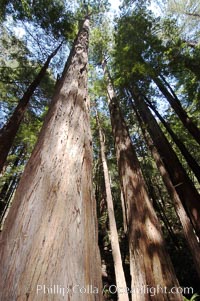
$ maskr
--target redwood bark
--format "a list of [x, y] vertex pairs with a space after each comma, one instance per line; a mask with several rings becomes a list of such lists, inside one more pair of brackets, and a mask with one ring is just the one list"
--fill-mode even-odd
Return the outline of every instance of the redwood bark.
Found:
[[165, 167], [176, 190], [183, 205], [189, 216], [198, 237], [200, 237], [200, 196], [197, 191], [192, 182], [185, 171], [170, 144], [163, 133], [155, 119], [144, 100], [145, 99], [132, 89], [131, 90], [135, 103], [135, 105], [142, 119], [145, 124], [153, 142], [157, 149], [163, 161]]
[[170, 126], [159, 113], [153, 105], [148, 101], [148, 105], [154, 112], [166, 129], [181, 152], [186, 161], [196, 177], [200, 184], [200, 167], [196, 161], [189, 152], [183, 143], [177, 136], [171, 128]]
[[[126, 289], [127, 285], [126, 284], [125, 276], [123, 268], [121, 255], [118, 236], [117, 228], [115, 218], [113, 202], [111, 189], [110, 184], [109, 174], [106, 157], [105, 152], [105, 147], [102, 129], [101, 130], [100, 122], [98, 117], [98, 113], [96, 112], [97, 125], [98, 125], [99, 132], [99, 136], [101, 152], [101, 157], [103, 168], [105, 184], [106, 194], [107, 208], [109, 220], [110, 236], [110, 237], [114, 267], [115, 272], [116, 284], [118, 288], [122, 288]], [[129, 301], [129, 298], [127, 293], [120, 294], [119, 292], [118, 297], [118, 301]]]
[[[87, 91], [87, 76], [89, 21], [87, 17], [84, 22], [72, 51], [68, 65], [58, 86], [37, 143], [19, 184], [12, 206], [7, 217], [1, 238], [0, 299], [5, 301], [12, 300], [28, 301], [37, 300], [44, 301], [48, 300], [57, 301], [63, 300], [78, 301], [102, 301], [101, 282], [101, 271], [99, 253], [97, 245], [96, 220], [96, 208], [92, 192], [92, 158], [88, 92]], [[64, 294], [60, 293], [59, 288], [64, 289]], [[53, 291], [51, 294], [50, 287]]]
[[28, 106], [28, 104], [35, 90], [38, 86], [43, 78], [44, 78], [46, 71], [48, 68], [51, 60], [56, 54], [60, 48], [62, 44], [62, 42], [48, 57], [45, 63], [38, 74], [34, 80], [30, 85], [19, 102], [12, 115], [8, 121], [5, 125], [0, 131], [0, 174], [2, 170], [7, 158], [9, 152], [13, 143], [18, 130], [23, 118]]
[[199, 145], [200, 143], [200, 131], [199, 129], [188, 115], [181, 105], [180, 100], [179, 102], [178, 98], [171, 94], [162, 82], [158, 77], [153, 77], [153, 80], [159, 89], [165, 97], [170, 104], [171, 106], [174, 110], [185, 127], [190, 133], [197, 142]]
[[168, 173], [158, 152], [152, 140], [148, 135], [145, 126], [142, 122], [141, 118], [137, 113], [136, 115], [138, 120], [144, 137], [147, 144], [149, 148], [156, 163], [158, 169], [162, 177], [164, 183], [169, 194], [169, 195], [173, 201], [175, 210], [178, 217], [182, 225], [184, 235], [190, 251], [194, 262], [197, 273], [200, 280], [200, 248], [196, 235], [195, 235], [193, 230], [194, 230], [189, 218], [175, 189], [172, 183]]
[[111, 123], [115, 142], [115, 146], [121, 185], [127, 210], [128, 234], [129, 240], [130, 266], [132, 281], [132, 301], [149, 301], [153, 299], [156, 301], [173, 300], [183, 300], [182, 295], [178, 294], [173, 295], [169, 293], [165, 293], [160, 290], [155, 291], [155, 296], [151, 296], [150, 292], [142, 293], [141, 288], [154, 287], [167, 287], [167, 291], [172, 287], [177, 287], [178, 283], [169, 257], [166, 251], [164, 242], [158, 220], [147, 193], [144, 181], [137, 157], [131, 141], [125, 121], [122, 116], [119, 106], [119, 104], [104, 64], [103, 68], [108, 81], [107, 89], [109, 100], [109, 106], [111, 118]]

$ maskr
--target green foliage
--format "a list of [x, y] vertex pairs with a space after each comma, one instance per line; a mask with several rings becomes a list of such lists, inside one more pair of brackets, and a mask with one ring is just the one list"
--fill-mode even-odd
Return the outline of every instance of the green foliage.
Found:
[[135, 10], [139, 8], [140, 9], [145, 9], [149, 6], [151, 1], [149, 0], [123, 0], [122, 3], [121, 7], [120, 5], [121, 11], [124, 13], [122, 14], [126, 14], [130, 12], [131, 11]]
[[[124, 262], [129, 262], [128, 255], [128, 246], [123, 229], [123, 223], [120, 194], [120, 186], [112, 132], [108, 110], [106, 86], [101, 67], [103, 59], [107, 59], [110, 71], [130, 133], [143, 173], [148, 191], [153, 204], [158, 203], [156, 210], [167, 242], [167, 246], [181, 283], [195, 283], [196, 287], [194, 268], [182, 234], [181, 226], [175, 213], [170, 199], [159, 175], [156, 166], [144, 141], [130, 103], [130, 96], [127, 91], [130, 85], [136, 85], [142, 94], [148, 97], [158, 108], [181, 140], [186, 142], [190, 151], [198, 161], [200, 157], [197, 146], [190, 136], [186, 134], [178, 119], [168, 106], [165, 111], [161, 105], [163, 98], [150, 79], [156, 74], [164, 74], [173, 85], [183, 104], [191, 116], [197, 117], [199, 113], [199, 101], [200, 85], [198, 81], [200, 54], [199, 46], [191, 47], [181, 33], [181, 28], [176, 20], [168, 16], [163, 19], [156, 17], [145, 8], [149, 5], [149, 1], [124, 0], [122, 4], [121, 16], [115, 20], [115, 31], [108, 19], [102, 15], [109, 7], [108, 1], [91, 1], [37, 0], [22, 0], [18, 1], [4, 0], [1, 10], [1, 21], [12, 14], [16, 25], [25, 25], [27, 30], [23, 41], [16, 38], [12, 30], [8, 31], [3, 27], [1, 31], [0, 79], [0, 103], [2, 110], [2, 125], [12, 112], [21, 96], [40, 69], [45, 57], [52, 51], [51, 47], [57, 40], [66, 39], [71, 42], [78, 27], [78, 22], [82, 22], [86, 15], [90, 15], [92, 26], [90, 40], [89, 92], [91, 101], [91, 125], [92, 129], [94, 162], [93, 175], [94, 188], [98, 211], [99, 233], [99, 242], [103, 259], [107, 260], [108, 267], [114, 264], [111, 258], [108, 221], [105, 194], [105, 187], [100, 156], [98, 129], [96, 123], [94, 106], [98, 107], [101, 124], [105, 135], [106, 153], [110, 175], [116, 220]], [[56, 60], [35, 93], [31, 100], [29, 108], [25, 116], [8, 159], [6, 171], [0, 182], [0, 188], [14, 175], [20, 176], [37, 140], [55, 85], [54, 75], [58, 71], [59, 60]], [[177, 239], [177, 246], [174, 242], [163, 220], [162, 207]], [[23, 147], [24, 153], [17, 167], [12, 168]], [[177, 149], [174, 148], [188, 173], [189, 168]], [[33, 42], [27, 42], [32, 34]], [[199, 297], [195, 294], [191, 300], [195, 300]], [[66, 57], [65, 48], [62, 54]], [[130, 277], [127, 270], [125, 276]], [[111, 271], [112, 280], [115, 281]], [[172, 145], [169, 135], [167, 136]], [[185, 262], [189, 264], [186, 268]]]
[[36, 24], [46, 31], [46, 34], [53, 34], [54, 38], [59, 38], [60, 36], [64, 37], [68, 39], [73, 37], [74, 27], [74, 23], [73, 16], [71, 12], [70, 2], [66, 6], [66, 2], [62, 0], [43, 0], [37, 1], [26, 0], [18, 1], [8, 0], [5, 4], [5, 9], [4, 16], [11, 15], [14, 20], [21, 20], [25, 22], [31, 22]]
[[[6, 123], [2, 114], [2, 113], [6, 114], [8, 118], [19, 101], [23, 94], [41, 69], [41, 65], [36, 62], [28, 60], [28, 57], [30, 53], [27, 48], [22, 41], [18, 40], [15, 36], [9, 36], [8, 32], [4, 29], [1, 36], [2, 43], [1, 44], [2, 55], [0, 57], [0, 73], [1, 77], [0, 84], [1, 89], [0, 96], [0, 103], [2, 110], [0, 117], [2, 123]], [[34, 107], [41, 111], [43, 107], [47, 104], [49, 97], [51, 97], [53, 92], [55, 83], [52, 75], [50, 71], [49, 71], [41, 83], [36, 92], [32, 98], [32, 102], [34, 103]]]
[[5, 30], [7, 29], [1, 29], [1, 44], [0, 48], [1, 52], [0, 59], [0, 86], [1, 90], [0, 95], [0, 103], [3, 111], [7, 114], [18, 102], [25, 88], [29, 82], [30, 75], [35, 74], [35, 68], [32, 66], [30, 64], [26, 58], [29, 52], [25, 45], [19, 40], [14, 36], [8, 34], [10, 33]]
[[189, 299], [188, 300], [185, 296], [184, 299], [184, 301], [196, 301], [200, 300], [200, 295], [196, 294], [195, 294]]
[[166, 8], [167, 12], [177, 20], [177, 24], [179, 24], [179, 32], [182, 37], [182, 38], [200, 42], [200, 29], [199, 25], [200, 15], [200, 5], [198, 0], [191, 0], [187, 1], [183, 0], [174, 1], [172, 0], [168, 0], [166, 3]]
[[97, 22], [101, 20], [102, 14], [103, 14], [109, 9], [110, 5], [111, 4], [107, 1], [109, 0], [77, 0], [77, 4], [76, 2], [77, 7], [76, 16], [80, 19], [86, 18], [84, 17], [86, 16], [90, 16], [93, 21]]
[[154, 73], [164, 69], [166, 64], [163, 60], [163, 52], [165, 48], [162, 44], [162, 41], [157, 37], [158, 25], [158, 20], [154, 18], [152, 14], [147, 11], [142, 9], [138, 9], [118, 19], [115, 34], [115, 50], [113, 54], [114, 55], [115, 77], [117, 81], [115, 84], [125, 86], [133, 82], [142, 80], [146, 84], [150, 77], [155, 75]]
[[110, 53], [110, 49], [112, 42], [112, 30], [108, 21], [109, 20], [104, 20], [104, 22], [99, 26], [93, 27], [95, 28], [91, 30], [90, 43], [90, 49], [91, 55], [90, 53], [90, 58], [95, 65], [101, 65], [103, 61], [108, 55]]

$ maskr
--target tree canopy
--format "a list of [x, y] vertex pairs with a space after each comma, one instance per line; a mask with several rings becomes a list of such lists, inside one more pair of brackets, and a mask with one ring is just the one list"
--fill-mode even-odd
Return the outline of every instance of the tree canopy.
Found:
[[[115, 152], [117, 141], [112, 125], [112, 112], [111, 105], [122, 118], [124, 141], [129, 137], [134, 149], [137, 160], [141, 170], [149, 200], [161, 226], [165, 243], [179, 282], [181, 286], [194, 288], [189, 294], [183, 293], [186, 301], [193, 296], [197, 301], [199, 290], [198, 273], [194, 253], [189, 242], [177, 206], [173, 199], [173, 194], [180, 198], [192, 231], [192, 236], [198, 248], [199, 238], [198, 228], [199, 224], [184, 201], [184, 189], [189, 194], [191, 188], [191, 195], [199, 197], [200, 161], [199, 143], [200, 125], [199, 115], [200, 105], [200, 5], [198, 1], [173, 0], [159, 1], [147, 1], [125, 0], [121, 2], [117, 15], [113, 16], [109, 11], [111, 4], [106, 0], [76, 1], [54, 0], [3, 0], [0, 10], [0, 20], [1, 24], [0, 37], [0, 135], [29, 87], [37, 77], [49, 56], [61, 45], [49, 64], [45, 74], [33, 91], [0, 177], [0, 204], [2, 228], [21, 176], [32, 153], [49, 108], [63, 80], [64, 75], [77, 48], [77, 38], [85, 18], [90, 18], [91, 22], [89, 48], [88, 93], [91, 101], [90, 120], [92, 131], [93, 155], [93, 189], [97, 207], [99, 231], [99, 245], [102, 261], [106, 268], [103, 278], [103, 284], [106, 288], [116, 281], [113, 263], [108, 210], [106, 202], [106, 185], [102, 168], [101, 145], [103, 143], [109, 174], [123, 267], [127, 284], [131, 285], [131, 273], [130, 269], [131, 257], [129, 252], [130, 244], [126, 220], [123, 197], [123, 185], [119, 165], [120, 160]], [[107, 288], [104, 292], [106, 300], [118, 300]], [[109, 86], [113, 89], [115, 104], [109, 96]], [[198, 200], [191, 199], [192, 206], [198, 211]], [[169, 177], [167, 186], [162, 172], [163, 167]], [[87, 63], [80, 62], [81, 69], [79, 81]], [[176, 183], [176, 179], [184, 179], [187, 183]], [[177, 165], [169, 162], [169, 158], [175, 158]], [[169, 156], [163, 151], [162, 147], [169, 151]], [[183, 184], [186, 188], [176, 188]], [[99, 141], [99, 128], [102, 132]], [[99, 117], [97, 125], [96, 110]], [[160, 137], [155, 138], [153, 132]], [[160, 169], [158, 162], [163, 165]]]

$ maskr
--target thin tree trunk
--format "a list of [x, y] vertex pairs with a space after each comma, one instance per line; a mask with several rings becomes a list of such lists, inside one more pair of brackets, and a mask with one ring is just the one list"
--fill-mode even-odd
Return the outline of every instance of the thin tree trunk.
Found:
[[200, 250], [199, 243], [198, 243], [196, 235], [194, 234], [193, 227], [188, 216], [176, 191], [171, 181], [168, 173], [158, 152], [152, 140], [148, 135], [144, 124], [143, 124], [139, 114], [136, 113], [137, 118], [141, 128], [143, 135], [148, 146], [156, 163], [158, 169], [162, 177], [164, 183], [170, 196], [173, 201], [176, 213], [179, 218], [183, 228], [183, 232], [187, 243], [194, 261], [196, 270], [200, 280]]
[[168, 291], [172, 287], [178, 286], [178, 282], [175, 275], [174, 270], [169, 257], [166, 251], [165, 246], [160, 227], [157, 217], [147, 194], [144, 181], [137, 157], [131, 141], [125, 121], [122, 116], [117, 99], [104, 62], [103, 66], [104, 72], [108, 82], [107, 89], [109, 100], [109, 106], [111, 118], [111, 122], [115, 143], [116, 154], [121, 184], [123, 191], [124, 199], [126, 203], [127, 213], [130, 260], [130, 266], [132, 281], [132, 288], [136, 290], [132, 294], [132, 301], [149, 301], [153, 298], [155, 301], [170, 300], [183, 300], [182, 295], [178, 294], [174, 295], [165, 293], [161, 290], [155, 290], [155, 296], [152, 297], [149, 292], [143, 293], [137, 288], [158, 287], [167, 287]]
[[200, 184], [200, 167], [196, 161], [189, 152], [185, 146], [182, 142], [177, 136], [171, 128], [170, 126], [159, 113], [153, 105], [148, 101], [147, 103], [148, 105], [154, 112], [166, 129], [170, 135], [177, 146], [180, 150], [183, 156], [191, 169], [199, 182]]
[[1, 218], [4, 211], [5, 206], [6, 208], [6, 203], [5, 198], [11, 182], [13, 180], [11, 179], [10, 179], [6, 181], [3, 186], [0, 193], [0, 217], [1, 215]]
[[173, 242], [175, 247], [178, 249], [178, 244], [177, 239], [174, 233], [170, 223], [165, 213], [165, 211], [163, 207], [159, 202], [157, 199], [157, 196], [153, 185], [151, 181], [151, 179], [149, 179], [148, 182], [148, 188], [149, 194], [152, 199], [153, 203], [153, 207], [154, 207], [157, 213], [157, 214], [162, 221], [170, 237]]
[[[114, 212], [114, 209], [112, 195], [111, 191], [109, 175], [106, 157], [105, 154], [105, 147], [103, 135], [97, 111], [96, 114], [97, 123], [99, 131], [99, 136], [101, 152], [101, 160], [102, 160], [104, 176], [106, 193], [107, 207], [109, 220], [110, 232], [110, 238], [112, 250], [113, 259], [115, 272], [116, 284], [118, 288], [125, 288], [127, 287], [123, 268], [120, 249], [117, 229]], [[128, 295], [129, 294], [126, 293], [122, 294], [118, 294], [118, 300], [121, 301], [129, 301]]]
[[122, 188], [119, 190], [121, 191], [120, 195], [122, 208], [123, 218], [123, 228], [125, 229], [123, 229], [125, 234], [127, 233], [128, 229], [127, 221], [126, 210], [126, 205], [123, 194]]
[[166, 169], [169, 174], [171, 180], [187, 213], [191, 220], [197, 235], [200, 237], [200, 196], [197, 191], [192, 182], [189, 178], [168, 141], [159, 126], [155, 119], [144, 100], [138, 93], [131, 89], [132, 94], [134, 99], [136, 108], [138, 111], [147, 129], [150, 134], [151, 138], [159, 153]]
[[2, 170], [7, 158], [9, 152], [13, 144], [16, 135], [20, 125], [28, 106], [28, 104], [35, 90], [38, 86], [43, 78], [44, 78], [46, 71], [48, 68], [51, 60], [56, 54], [60, 48], [62, 44], [62, 42], [48, 57], [45, 63], [38, 74], [34, 80], [28, 88], [19, 102], [12, 115], [8, 121], [5, 125], [0, 131], [0, 174]]
[[68, 65], [56, 91], [37, 143], [19, 184], [1, 236], [0, 296], [0, 300], [41, 301], [51, 300], [56, 301], [66, 300], [75, 301], [97, 301], [102, 300], [101, 282], [101, 270], [99, 254], [97, 243], [96, 218], [96, 208], [92, 193], [92, 158], [88, 92], [87, 91], [87, 76], [89, 21], [87, 17], [76, 39]]
[[198, 13], [194, 13], [184, 12], [185, 15], [186, 13], [186, 15], [200, 18], [200, 14]]
[[10, 198], [9, 196], [12, 191], [11, 187], [9, 186], [13, 186], [16, 181], [17, 177], [17, 176], [14, 170], [16, 169], [20, 162], [23, 158], [23, 155], [25, 148], [26, 147], [22, 147], [17, 156], [10, 171], [11, 176], [7, 178], [0, 192], [0, 220], [2, 220], [5, 210], [8, 206], [7, 206], [8, 204], [7, 203]]
[[0, 201], [3, 203], [3, 207], [1, 212], [0, 221], [0, 226], [2, 230], [3, 226], [3, 225], [10, 207], [12, 198], [16, 188], [19, 181], [19, 179], [20, 175], [15, 175], [12, 179], [9, 186], [3, 201]]
[[159, 89], [165, 97], [180, 119], [185, 127], [190, 133], [197, 142], [199, 145], [200, 143], [200, 131], [199, 129], [188, 115], [181, 105], [181, 104], [177, 97], [173, 97], [175, 96], [171, 94], [162, 82], [158, 77], [153, 77], [153, 80]]

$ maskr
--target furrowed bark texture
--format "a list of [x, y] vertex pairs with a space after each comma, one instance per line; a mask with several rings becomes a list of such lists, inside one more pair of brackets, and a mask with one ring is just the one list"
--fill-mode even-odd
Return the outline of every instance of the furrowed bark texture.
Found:
[[27, 90], [24, 94], [20, 101], [9, 120], [8, 121], [5, 125], [0, 131], [0, 174], [3, 169], [6, 160], [9, 152], [11, 148], [18, 130], [23, 118], [28, 106], [31, 97], [43, 78], [44, 78], [47, 69], [48, 69], [51, 59], [55, 56], [62, 44], [60, 44], [52, 53], [47, 59], [45, 63], [36, 77]]
[[189, 248], [192, 255], [193, 261], [194, 261], [196, 270], [200, 280], [200, 248], [196, 235], [194, 234], [193, 227], [187, 214], [177, 193], [171, 181], [168, 173], [158, 152], [156, 148], [153, 143], [152, 139], [150, 138], [140, 117], [136, 112], [139, 123], [142, 130], [143, 135], [148, 146], [156, 163], [158, 169], [162, 177], [163, 181], [170, 196], [173, 201], [175, 210], [178, 217], [179, 218], [183, 228], [183, 232], [187, 243]]
[[[116, 284], [118, 288], [123, 288], [125, 289], [127, 287], [123, 268], [121, 255], [118, 236], [117, 228], [115, 218], [113, 202], [111, 189], [110, 184], [109, 174], [106, 157], [105, 152], [105, 147], [102, 129], [101, 128], [98, 116], [98, 113], [96, 113], [96, 117], [99, 130], [99, 136], [101, 151], [101, 156], [103, 167], [104, 176], [106, 192], [107, 207], [109, 220], [110, 232], [110, 239], [111, 243], [114, 266], [116, 280]], [[128, 294], [124, 293], [122, 294], [118, 294], [118, 301], [129, 301], [129, 299]]]
[[[0, 300], [9, 301], [55, 300], [86, 301], [101, 301], [101, 273], [99, 253], [97, 246], [96, 219], [96, 211], [95, 204], [92, 194], [92, 165], [91, 138], [89, 122], [89, 102], [87, 90], [87, 77], [89, 20], [86, 19], [73, 48], [70, 60], [53, 99], [52, 105], [48, 113], [37, 144], [27, 165], [17, 190], [14, 201], [5, 224], [1, 239]], [[95, 294], [91, 292], [91, 286], [99, 288], [99, 293]], [[65, 288], [65, 297], [60, 293], [58, 287]], [[81, 293], [78, 289], [83, 287], [87, 290]], [[53, 293], [48, 290], [52, 286]]]
[[135, 105], [142, 119], [145, 124], [150, 135], [161, 157], [163, 162], [172, 182], [187, 213], [192, 223], [198, 237], [200, 237], [200, 196], [197, 191], [192, 182], [186, 173], [174, 151], [166, 138], [148, 107], [143, 98], [139, 95], [132, 89], [132, 94], [134, 99]]
[[[126, 203], [130, 259], [130, 265], [132, 281], [132, 301], [148, 301], [153, 300], [157, 301], [172, 300], [184, 300], [180, 294], [172, 294], [168, 293], [171, 287], [177, 287], [178, 283], [169, 257], [165, 249], [165, 244], [162, 235], [159, 223], [154, 210], [147, 194], [144, 181], [136, 154], [131, 141], [125, 121], [122, 116], [116, 96], [104, 64], [104, 71], [108, 81], [107, 89], [109, 98], [109, 106], [117, 159], [121, 183], [123, 191], [124, 199]], [[150, 292], [147, 292], [147, 287], [167, 287], [166, 293], [160, 290], [155, 291], [155, 297], [151, 296]]]

